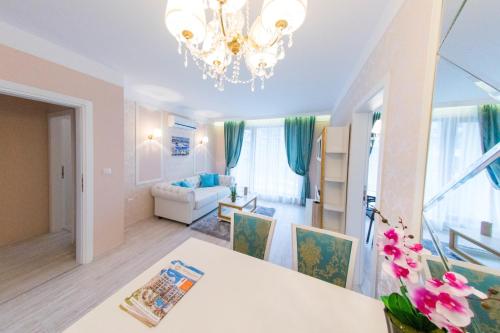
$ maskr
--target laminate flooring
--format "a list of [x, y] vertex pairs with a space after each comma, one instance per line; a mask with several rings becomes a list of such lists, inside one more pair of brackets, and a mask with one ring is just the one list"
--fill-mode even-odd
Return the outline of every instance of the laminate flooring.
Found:
[[[125, 242], [108, 253], [97, 258], [90, 264], [78, 266], [0, 305], [0, 332], [60, 332], [70, 325], [145, 270], [189, 238], [193, 237], [227, 247], [228, 242], [193, 230], [183, 224], [156, 218], [152, 218], [127, 226], [125, 233]], [[259, 205], [276, 208], [277, 224], [270, 254], [270, 262], [290, 268], [292, 260], [291, 235], [291, 223], [303, 224], [305, 211], [303, 207], [259, 201]]]
[[54, 233], [50, 233], [10, 245], [0, 247], [0, 304], [5, 302], [38, 286], [76, 267], [77, 265], [75, 257], [75, 246], [72, 241], [72, 236], [70, 232], [64, 231]]

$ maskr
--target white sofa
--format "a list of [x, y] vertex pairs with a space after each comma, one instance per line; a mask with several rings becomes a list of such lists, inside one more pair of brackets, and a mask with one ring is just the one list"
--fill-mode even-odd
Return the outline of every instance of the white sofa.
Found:
[[218, 201], [230, 195], [230, 191], [229, 187], [234, 183], [234, 178], [230, 176], [219, 175], [219, 186], [209, 187], [200, 187], [200, 177], [196, 176], [184, 179], [194, 185], [194, 188], [188, 188], [172, 185], [175, 181], [160, 183], [153, 186], [152, 190], [152, 194], [154, 198], [154, 212], [155, 216], [164, 218], [184, 223], [188, 225], [194, 221], [207, 214], [218, 207]]

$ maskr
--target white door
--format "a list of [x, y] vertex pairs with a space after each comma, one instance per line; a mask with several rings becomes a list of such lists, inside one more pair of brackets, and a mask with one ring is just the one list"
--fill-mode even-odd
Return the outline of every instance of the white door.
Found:
[[[377, 146], [377, 150], [370, 153], [370, 142], [373, 128], [372, 125], [373, 112], [355, 112], [352, 117], [349, 164], [348, 181], [346, 234], [358, 238], [360, 246], [358, 250], [359, 255], [357, 260], [353, 287], [358, 291], [366, 295], [374, 297], [376, 292], [377, 274], [377, 252], [372, 239], [376, 237], [376, 222], [369, 223], [370, 219], [367, 214], [368, 199], [368, 195], [376, 199], [378, 195], [376, 190], [377, 186], [367, 186], [379, 182], [378, 167], [380, 153]], [[371, 166], [370, 164], [370, 156], [375, 157]], [[370, 233], [370, 238], [367, 242], [367, 233]], [[374, 187], [376, 193], [372, 193]], [[369, 183], [368, 178], [372, 177]], [[375, 201], [370, 204], [374, 205]]]
[[74, 167], [73, 130], [71, 113], [64, 113], [66, 114], [49, 115], [49, 142], [50, 184], [50, 232], [58, 232], [62, 230], [72, 233], [74, 240], [75, 222], [75, 186]]
[[366, 112], [361, 112], [359, 113], [353, 113], [352, 119], [351, 132], [348, 180], [346, 227], [346, 234], [358, 238], [360, 246], [358, 250], [359, 255], [357, 260], [353, 285], [356, 290], [371, 296], [372, 292], [361, 285], [364, 280], [368, 278], [365, 271], [365, 261], [371, 260], [367, 256], [368, 251], [364, 248], [365, 232], [366, 190], [368, 167], [369, 143], [372, 113]]

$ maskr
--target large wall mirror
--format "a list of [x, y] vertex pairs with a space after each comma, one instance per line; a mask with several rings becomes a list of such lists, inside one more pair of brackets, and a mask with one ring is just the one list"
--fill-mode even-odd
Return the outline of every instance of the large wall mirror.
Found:
[[[424, 201], [422, 242], [438, 261], [445, 260], [451, 270], [460, 271], [485, 292], [490, 288], [500, 289], [500, 89], [500, 0], [444, 0], [441, 40], [438, 56], [429, 143]], [[500, 325], [500, 302], [494, 302], [491, 309], [487, 311], [482, 308], [474, 308], [476, 316], [468, 332], [497, 332]]]
[[500, 122], [500, 0], [445, 0], [442, 24], [441, 43], [436, 77], [428, 156], [424, 205], [423, 244], [437, 256], [440, 249], [447, 258], [500, 269], [500, 160], [499, 156]]

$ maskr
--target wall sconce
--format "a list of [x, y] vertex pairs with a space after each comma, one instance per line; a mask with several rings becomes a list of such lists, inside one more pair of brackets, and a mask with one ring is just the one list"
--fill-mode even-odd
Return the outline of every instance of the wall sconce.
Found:
[[200, 141], [200, 143], [201, 145], [206, 144], [210, 141], [209, 140], [208, 136], [203, 136]]
[[152, 141], [154, 139], [158, 139], [162, 137], [162, 130], [157, 128], [158, 129], [155, 129], [147, 136], [148, 140]]

